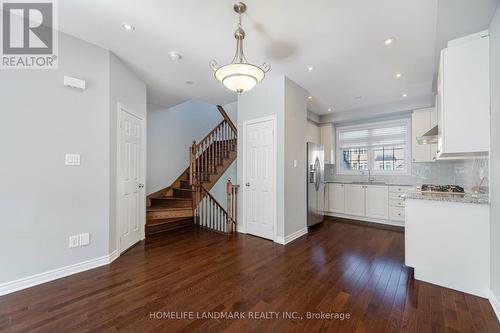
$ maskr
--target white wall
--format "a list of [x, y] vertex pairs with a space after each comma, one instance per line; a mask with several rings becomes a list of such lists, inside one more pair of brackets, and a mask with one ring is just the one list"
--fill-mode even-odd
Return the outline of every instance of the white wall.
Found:
[[188, 167], [189, 161], [189, 148], [192, 144], [193, 140], [197, 141], [202, 139], [219, 123], [223, 120], [221, 115], [215, 106], [201, 101], [192, 100], [167, 109], [153, 105], [147, 105], [148, 130], [147, 137], [148, 144], [147, 157], [147, 173], [146, 188], [148, 195], [169, 186]]
[[[275, 115], [277, 120], [276, 146], [276, 209], [277, 229], [276, 234], [277, 238], [282, 240], [292, 233], [306, 227], [306, 161], [306, 127], [307, 117], [306, 102], [307, 93], [300, 87], [282, 75], [267, 78], [255, 88], [239, 96], [238, 101], [238, 132], [243, 133], [243, 122], [248, 120]], [[238, 141], [238, 154], [240, 163], [238, 163], [238, 184], [243, 184], [243, 136]], [[242, 209], [242, 191], [239, 197], [239, 205], [238, 218], [240, 222], [240, 231], [245, 232], [241, 227], [242, 219], [241, 213]], [[293, 160], [297, 160], [297, 167], [293, 167]]]
[[[243, 150], [243, 122], [248, 120], [276, 115], [277, 127], [276, 139], [277, 143], [276, 162], [277, 170], [284, 170], [284, 107], [285, 103], [284, 99], [285, 77], [281, 75], [279, 76], [266, 77], [261, 83], [251, 90], [238, 96], [238, 132], [240, 135], [238, 142], [238, 160], [239, 160], [237, 172], [238, 184], [244, 184], [243, 175], [243, 158], [242, 154]], [[277, 220], [278, 235], [283, 237], [284, 233], [283, 223], [284, 199], [284, 172], [277, 172], [276, 182], [277, 212], [276, 216]], [[243, 204], [243, 187], [238, 198], [238, 222], [239, 220], [238, 231], [246, 232], [242, 227], [243, 220], [241, 215]]]
[[117, 194], [116, 190], [117, 176], [117, 145], [118, 123], [118, 102], [136, 115], [146, 119], [146, 84], [128, 67], [115, 55], [111, 53], [110, 58], [109, 70], [110, 76], [110, 96], [109, 100], [110, 126], [110, 203], [109, 252], [113, 252], [118, 247], [116, 229], [117, 224], [116, 217], [116, 208]]
[[[109, 197], [110, 190], [109, 173], [109, 53], [105, 50], [64, 34], [59, 34], [59, 70], [16, 70], [0, 71], [0, 110], [5, 124], [0, 132], [0, 152], [2, 159], [0, 166], [1, 181], [0, 192], [0, 210], [2, 214], [0, 225], [0, 283], [95, 258], [108, 254]], [[68, 249], [68, 236], [82, 232], [91, 232], [91, 244], [85, 247]], [[82, 91], [62, 86], [64, 74], [87, 80], [87, 90]], [[64, 166], [65, 153], [81, 153], [81, 167]]]
[[306, 135], [307, 113], [307, 91], [286, 77], [285, 84], [285, 153], [284, 170], [285, 174], [284, 191], [285, 195], [284, 218], [284, 233], [285, 237], [302, 230], [307, 227], [307, 182], [306, 176], [307, 164]]
[[490, 169], [491, 177], [490, 187], [491, 195], [491, 208], [490, 212], [491, 234], [491, 289], [497, 300], [500, 301], [500, 5], [497, 9], [490, 27], [490, 52], [491, 70], [490, 74], [491, 82], [491, 152], [490, 161], [491, 165]]
[[[123, 103], [141, 115], [146, 115], [146, 85], [114, 55], [108, 51], [65, 34], [59, 33], [59, 70], [21, 70], [2, 71], [0, 78], [0, 109], [8, 124], [0, 135], [0, 153], [9, 157], [2, 160], [0, 167], [3, 176], [0, 188], [0, 209], [3, 215], [0, 226], [0, 263], [0, 291], [9, 291], [9, 282], [107, 256], [116, 248], [116, 219], [115, 215], [117, 100]], [[69, 250], [69, 236], [89, 231], [91, 239], [90, 245]], [[62, 86], [64, 74], [87, 80], [87, 89], [83, 91]], [[81, 166], [64, 166], [65, 153], [81, 153]], [[22, 281], [13, 285], [17, 288], [30, 284], [33, 280]], [[57, 275], [42, 275], [49, 279]]]
[[223, 105], [224, 110], [225, 110], [229, 117], [236, 126], [237, 123], [237, 101], [230, 103]]

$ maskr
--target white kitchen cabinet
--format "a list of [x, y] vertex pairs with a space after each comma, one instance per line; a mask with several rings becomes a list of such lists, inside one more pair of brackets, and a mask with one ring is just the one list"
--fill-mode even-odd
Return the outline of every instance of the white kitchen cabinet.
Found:
[[345, 213], [345, 185], [338, 183], [329, 183], [327, 187], [328, 189], [328, 211], [336, 213]]
[[324, 163], [329, 164], [333, 164], [335, 163], [334, 144], [333, 125], [330, 123], [326, 124], [322, 124], [320, 127], [321, 144], [324, 146]]
[[370, 186], [365, 186], [365, 216], [374, 218], [387, 219], [389, 218], [389, 209], [388, 202], [389, 198], [388, 191], [388, 186], [368, 185]]
[[447, 158], [485, 155], [490, 149], [490, 90], [489, 67], [489, 42], [488, 31], [448, 42], [448, 47], [442, 50], [438, 78], [438, 119], [439, 127], [438, 158]]
[[414, 268], [415, 279], [423, 281], [483, 297], [489, 297], [490, 293], [490, 228], [489, 205], [482, 204], [410, 199], [406, 199], [405, 257], [405, 265]]
[[365, 216], [365, 185], [345, 184], [345, 214], [357, 216]]
[[319, 126], [314, 123], [310, 121], [307, 121], [306, 126], [306, 142], [310, 142], [317, 143], [317, 144], [321, 143], [321, 139], [320, 130]]
[[431, 162], [435, 160], [437, 149], [437, 144], [432, 144], [422, 145], [417, 142], [417, 137], [421, 136], [432, 128], [437, 125], [437, 111], [435, 107], [431, 108], [421, 109], [413, 111], [412, 116], [412, 158], [413, 162], [417, 163], [422, 162]]

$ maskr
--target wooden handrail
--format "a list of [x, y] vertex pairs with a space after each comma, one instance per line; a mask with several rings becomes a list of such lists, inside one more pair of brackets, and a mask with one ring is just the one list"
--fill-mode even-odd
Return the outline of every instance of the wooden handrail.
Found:
[[221, 105], [217, 105], [217, 108], [223, 117], [224, 119], [229, 125], [234, 132], [237, 133], [237, 128], [234, 124], [231, 119], [228, 115], [224, 109]]
[[212, 136], [217, 130], [219, 128], [224, 124], [225, 120], [223, 120], [202, 139], [198, 141], [198, 143], [195, 142], [197, 141], [193, 141], [193, 143], [194, 143], [198, 146]]

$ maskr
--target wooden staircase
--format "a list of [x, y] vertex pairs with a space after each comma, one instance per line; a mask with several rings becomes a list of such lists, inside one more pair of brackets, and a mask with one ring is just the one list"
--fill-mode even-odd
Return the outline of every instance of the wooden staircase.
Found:
[[[201, 201], [206, 202], [204, 198], [209, 196], [211, 201], [216, 200], [207, 193], [217, 182], [231, 164], [236, 158], [237, 143], [236, 128], [222, 107], [218, 105], [218, 109], [225, 119], [220, 123], [203, 139], [199, 143], [194, 142], [190, 149], [190, 165], [169, 187], [148, 196], [148, 201], [146, 217], [146, 235], [177, 229], [192, 225], [199, 220], [199, 212], [197, 208]], [[219, 210], [224, 209], [219, 206]]]

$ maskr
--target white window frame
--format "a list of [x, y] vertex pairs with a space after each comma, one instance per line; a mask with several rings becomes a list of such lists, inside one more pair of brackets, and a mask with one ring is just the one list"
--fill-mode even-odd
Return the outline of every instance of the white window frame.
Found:
[[404, 171], [386, 170], [388, 171], [374, 171], [374, 154], [373, 147], [359, 147], [368, 149], [368, 164], [372, 175], [386, 176], [399, 175], [411, 175], [412, 161], [411, 155], [412, 153], [411, 126], [411, 118], [406, 117], [404, 118], [395, 119], [387, 121], [376, 121], [353, 125], [346, 125], [336, 126], [335, 131], [336, 136], [335, 145], [336, 167], [335, 167], [337, 175], [359, 175], [363, 173], [362, 171], [352, 170], [344, 170], [342, 167], [342, 163], [343, 159], [340, 146], [340, 132], [347, 130], [360, 130], [368, 128], [384, 126], [389, 126], [395, 124], [405, 124], [407, 128], [406, 137], [405, 163], [406, 167]]

